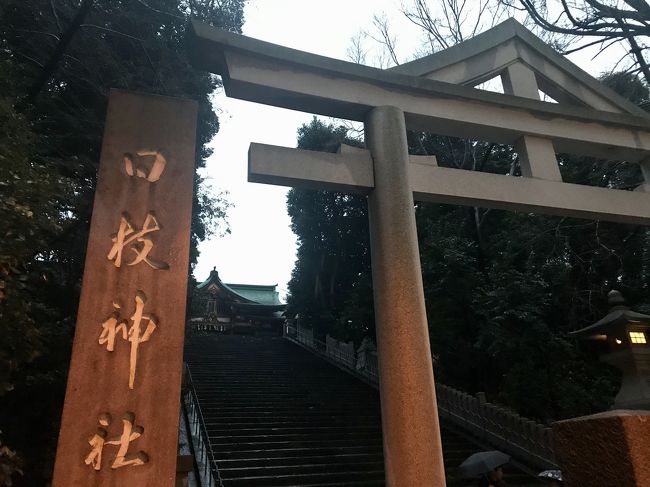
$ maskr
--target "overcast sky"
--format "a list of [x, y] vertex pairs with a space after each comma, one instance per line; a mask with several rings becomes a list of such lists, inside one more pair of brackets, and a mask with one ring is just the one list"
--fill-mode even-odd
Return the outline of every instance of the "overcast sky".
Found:
[[[228, 199], [235, 205], [229, 212], [231, 234], [204, 242], [200, 246], [201, 255], [194, 276], [201, 282], [215, 265], [224, 282], [237, 283], [278, 284], [281, 292], [285, 291], [295, 260], [296, 245], [286, 210], [286, 188], [246, 182], [247, 153], [250, 142], [256, 142], [295, 147], [297, 127], [311, 120], [312, 115], [228, 98], [221, 92], [215, 98], [215, 104], [219, 112], [220, 130], [213, 142], [214, 153], [207, 163], [206, 173], [215, 189], [229, 191]], [[398, 15], [399, 1], [389, 0], [330, 0], [326, 2], [286, 0], [253, 0], [246, 6], [244, 34], [259, 39], [335, 58], [344, 59], [352, 37], [362, 29], [370, 27], [373, 14], [384, 11], [395, 18], [395, 25], [404, 31], [407, 23]], [[405, 32], [404, 39], [405, 49], [408, 37]]]
[[[194, 274], [198, 281], [204, 280], [215, 265], [225, 283], [278, 284], [281, 294], [285, 293], [295, 260], [296, 244], [286, 209], [286, 188], [246, 182], [248, 144], [255, 142], [291, 147], [295, 147], [297, 127], [311, 120], [312, 115], [228, 98], [221, 92], [214, 98], [220, 121], [220, 130], [213, 142], [214, 154], [209, 158], [205, 174], [216, 191], [224, 190], [229, 192], [228, 198], [234, 205], [229, 212], [231, 234], [204, 242], [200, 246], [201, 255]], [[250, 0], [245, 11], [244, 35], [309, 52], [336, 58], [348, 60], [346, 52], [351, 44], [351, 38], [361, 30], [370, 30], [373, 15], [385, 13], [398, 37], [398, 54], [402, 60], [409, 60], [419, 47], [417, 29], [399, 13], [401, 0]], [[598, 65], [590, 60], [590, 56], [578, 55], [571, 59], [589, 71], [598, 74], [600, 67], [612, 62], [608, 55], [597, 58]], [[366, 63], [375, 64], [377, 59], [370, 57]]]

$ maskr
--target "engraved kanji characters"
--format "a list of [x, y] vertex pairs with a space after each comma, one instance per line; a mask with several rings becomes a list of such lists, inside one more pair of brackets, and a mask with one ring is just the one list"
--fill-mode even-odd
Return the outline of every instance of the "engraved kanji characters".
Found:
[[141, 230], [136, 231], [137, 227], [131, 223], [128, 213], [123, 212], [121, 216], [118, 232], [112, 236], [113, 245], [110, 250], [107, 256], [108, 260], [114, 261], [115, 267], [121, 267], [124, 248], [128, 246], [135, 254], [134, 259], [126, 265], [133, 266], [141, 262], [145, 262], [151, 267], [157, 270], [165, 270], [169, 269], [169, 265], [163, 262], [157, 261], [148, 256], [154, 245], [152, 241], [147, 235], [153, 232], [160, 230], [160, 225], [153, 212], [149, 212], [146, 217]]
[[149, 461], [149, 457], [144, 451], [140, 451], [134, 454], [128, 454], [130, 443], [139, 438], [144, 432], [144, 428], [140, 425], [135, 425], [135, 414], [131, 412], [126, 412], [122, 418], [122, 434], [107, 439], [108, 433], [107, 429], [112, 421], [109, 413], [102, 413], [99, 417], [99, 422], [100, 426], [95, 434], [88, 440], [91, 450], [84, 460], [84, 464], [92, 466], [94, 470], [99, 471], [102, 466], [102, 457], [105, 445], [114, 445], [120, 446], [110, 468], [115, 469], [131, 465], [131, 466], [144, 465]]
[[135, 158], [131, 153], [125, 153], [123, 157], [124, 167], [126, 174], [131, 177], [136, 177], [143, 178], [152, 183], [158, 181], [163, 173], [167, 163], [167, 160], [162, 150], [158, 150], [154, 151], [150, 150], [138, 150], [135, 155], [142, 157], [149, 156], [153, 156], [154, 160], [150, 168], [148, 168], [143, 165], [136, 165]]
[[153, 315], [144, 313], [144, 306], [147, 299], [144, 292], [138, 291], [135, 296], [136, 308], [134, 314], [129, 318], [133, 323], [127, 331], [127, 320], [120, 320], [119, 310], [121, 306], [114, 302], [113, 305], [116, 310], [112, 314], [107, 320], [102, 323], [102, 331], [97, 342], [101, 345], [106, 345], [106, 349], [110, 352], [114, 351], [115, 341], [116, 336], [121, 338], [130, 342], [129, 389], [133, 389], [137, 364], [138, 354], [140, 344], [149, 341], [150, 338], [157, 326], [157, 320]]
[[101, 470], [102, 455], [107, 433], [106, 427], [110, 424], [111, 420], [109, 413], [104, 413], [99, 416], [99, 422], [101, 427], [97, 428], [95, 435], [91, 437], [88, 441], [92, 448], [90, 453], [87, 456], [84, 461], [86, 465], [91, 465], [96, 470]]
[[[98, 341], [99, 345], [104, 346], [108, 352], [114, 352], [116, 341], [121, 339], [130, 343], [129, 367], [129, 389], [133, 390], [134, 386], [140, 344], [149, 341], [157, 326], [157, 320], [153, 315], [143, 312], [147, 299], [144, 292], [139, 290], [135, 296], [135, 310], [128, 320], [121, 317], [121, 307], [117, 300], [113, 302], [114, 311], [101, 325], [102, 329]], [[144, 428], [140, 425], [135, 424], [135, 414], [127, 411], [122, 418], [122, 433], [116, 436], [108, 437], [108, 428], [112, 422], [110, 414], [102, 413], [99, 417], [99, 426], [93, 436], [88, 439], [90, 450], [83, 462], [97, 471], [101, 470], [103, 450], [108, 445], [119, 446], [111, 466], [112, 470], [127, 466], [143, 465], [149, 461], [148, 455], [142, 451], [132, 454], [128, 453], [130, 444], [144, 434]], [[170, 269], [167, 263], [155, 260], [149, 255], [154, 246], [149, 234], [159, 231], [161, 227], [154, 213], [149, 211], [140, 230], [134, 225], [128, 213], [122, 212], [117, 233], [111, 236], [113, 244], [107, 255], [107, 259], [120, 269], [125, 258], [124, 251], [126, 247], [136, 255], [125, 265], [134, 266], [142, 262], [156, 270]], [[130, 152], [123, 155], [124, 170], [128, 176], [145, 179], [153, 184], [161, 178], [167, 164], [167, 159], [162, 151], [140, 150], [135, 153], [140, 159], [153, 157], [153, 162], [147, 164], [141, 160], [137, 163], [135, 158]]]
[[123, 340], [127, 340], [128, 335], [127, 324], [127, 320], [120, 320], [120, 316], [119, 312], [120, 306], [117, 302], [113, 302], [113, 306], [115, 310], [107, 320], [102, 323], [102, 331], [98, 341], [100, 345], [106, 344], [107, 351], [114, 352], [115, 337], [121, 332]]

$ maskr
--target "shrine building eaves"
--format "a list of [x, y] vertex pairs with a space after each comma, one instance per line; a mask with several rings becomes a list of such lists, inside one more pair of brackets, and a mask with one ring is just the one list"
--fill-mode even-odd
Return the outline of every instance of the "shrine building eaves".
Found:
[[328, 116], [363, 121], [369, 111], [377, 106], [394, 105], [404, 110], [407, 127], [439, 134], [510, 144], [527, 135], [551, 139], [557, 151], [634, 162], [644, 159], [650, 147], [650, 119], [644, 112], [612, 98], [626, 113], [598, 110], [589, 107], [546, 102], [522, 97], [489, 92], [471, 87], [361, 65], [304, 52], [220, 30], [198, 21], [192, 21], [189, 34], [190, 54], [196, 66], [222, 75], [227, 96]]
[[276, 289], [278, 285], [264, 285], [242, 284], [229, 283], [225, 285], [231, 290], [244, 297], [262, 305], [280, 305], [284, 306], [279, 299], [279, 295]]
[[248, 305], [255, 306], [277, 306], [281, 307], [285, 306], [279, 299], [279, 294], [277, 290], [277, 284], [269, 285], [224, 283], [220, 278], [215, 267], [210, 273], [207, 279], [201, 283], [197, 284], [196, 289], [203, 292], [210, 292], [212, 287], [219, 292], [224, 293], [237, 302]]

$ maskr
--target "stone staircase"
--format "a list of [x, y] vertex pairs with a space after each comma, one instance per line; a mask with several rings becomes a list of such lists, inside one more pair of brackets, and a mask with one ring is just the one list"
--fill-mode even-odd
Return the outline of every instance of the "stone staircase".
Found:
[[[380, 413], [378, 393], [372, 388], [302, 348], [280, 337], [256, 337], [206, 334], [191, 336], [186, 343], [186, 358], [224, 487], [288, 486], [384, 486], [384, 476]], [[474, 483], [457, 478], [457, 466], [470, 454], [483, 449], [462, 436], [445, 427], [443, 422], [442, 437], [448, 487], [469, 487]], [[535, 479], [510, 467], [506, 479], [509, 486], [537, 486]]]

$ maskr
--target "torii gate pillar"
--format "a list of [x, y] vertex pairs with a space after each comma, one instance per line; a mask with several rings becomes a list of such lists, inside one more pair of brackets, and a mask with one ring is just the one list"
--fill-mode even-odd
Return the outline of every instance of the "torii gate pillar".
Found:
[[376, 324], [385, 465], [387, 485], [393, 487], [432, 486], [445, 487], [445, 479], [431, 356], [421, 273], [412, 190], [409, 179], [409, 161], [404, 114], [398, 107], [383, 106], [372, 109], [365, 121], [366, 144], [372, 156], [374, 172], [374, 188], [368, 195], [372, 270]]
[[[194, 20], [190, 34], [194, 65], [222, 75], [227, 96], [328, 116], [364, 122], [368, 150], [335, 154], [252, 144], [249, 153], [249, 181], [368, 194], [373, 278], [379, 358], [386, 480], [389, 487], [441, 487], [445, 485], [440, 437], [418, 249], [413, 199], [438, 203], [457, 204], [641, 224], [650, 224], [650, 161], [650, 119], [647, 113], [621, 98], [573, 66], [512, 19], [461, 45], [386, 71], [323, 57], [224, 32]], [[407, 154], [406, 127], [430, 133], [519, 146], [522, 177], [437, 166], [434, 156], [423, 159]], [[640, 163], [646, 179], [638, 192], [563, 183], [556, 160], [557, 152]], [[507, 94], [489, 93], [472, 86], [502, 73]], [[550, 103], [537, 100], [539, 86], [561, 103]]]

